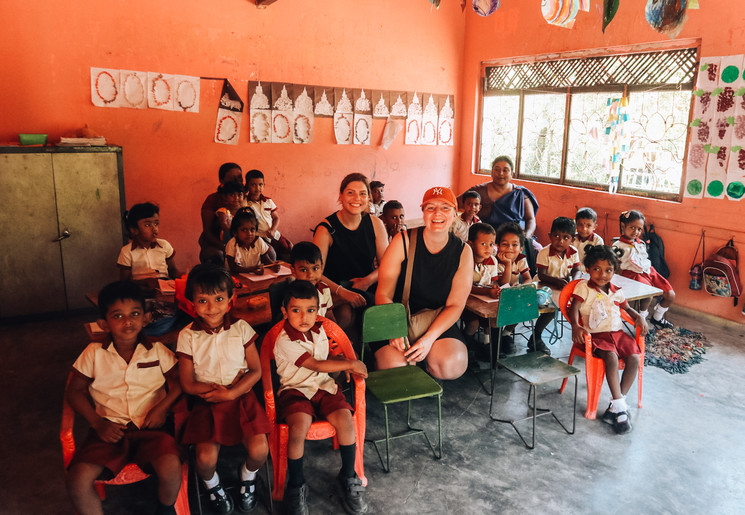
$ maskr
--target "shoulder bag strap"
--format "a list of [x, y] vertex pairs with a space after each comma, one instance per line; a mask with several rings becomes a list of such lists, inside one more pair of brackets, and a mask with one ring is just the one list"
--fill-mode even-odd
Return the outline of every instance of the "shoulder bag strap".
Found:
[[699, 250], [703, 247], [702, 257], [702, 261], [706, 259], [705, 248], [704, 238], [705, 230], [702, 229], [701, 237], [700, 237], [698, 245], [690, 268], [694, 268], [692, 267], [696, 265], [696, 262]]
[[[402, 303], [406, 308], [407, 313], [411, 316], [409, 309], [409, 300], [411, 283], [417, 236], [418, 228], [413, 228], [408, 243], [408, 251], [406, 272], [403, 291], [402, 294]], [[406, 244], [404, 250], [406, 256]]]

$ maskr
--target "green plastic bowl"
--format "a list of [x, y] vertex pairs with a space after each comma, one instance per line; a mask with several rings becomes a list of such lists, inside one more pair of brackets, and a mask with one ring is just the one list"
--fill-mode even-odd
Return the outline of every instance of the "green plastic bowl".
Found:
[[47, 139], [47, 134], [19, 134], [20, 145], [46, 145]]

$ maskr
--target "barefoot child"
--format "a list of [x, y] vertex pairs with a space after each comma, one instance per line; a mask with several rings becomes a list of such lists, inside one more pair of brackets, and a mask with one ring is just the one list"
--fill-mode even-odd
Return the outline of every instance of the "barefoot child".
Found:
[[[619, 265], [619, 260], [611, 247], [604, 245], [586, 247], [585, 267], [590, 276], [590, 280], [583, 280], [575, 287], [568, 312], [570, 322], [572, 326], [572, 338], [575, 345], [584, 347], [585, 337], [589, 332], [592, 339], [593, 355], [600, 358], [604, 361], [607, 382], [612, 396], [610, 406], [603, 415], [602, 420], [613, 425], [616, 433], [621, 434], [631, 431], [631, 426], [626, 399], [626, 395], [634, 381], [638, 372], [640, 350], [636, 340], [623, 331], [620, 309], [627, 311], [641, 328], [641, 334], [646, 335], [648, 327], [645, 318], [628, 306], [623, 291], [610, 282]], [[619, 382], [618, 365], [619, 359], [624, 360], [625, 366], [622, 377]]]
[[364, 498], [364, 489], [354, 469], [356, 444], [360, 445], [364, 442], [356, 442], [351, 407], [329, 373], [344, 372], [367, 377], [366, 367], [361, 361], [329, 356], [329, 342], [321, 323], [317, 320], [318, 302], [317, 289], [307, 281], [297, 280], [288, 286], [283, 303], [284, 327], [277, 339], [274, 354], [281, 386], [277, 403], [278, 415], [289, 425], [288, 464], [288, 486], [285, 498], [289, 513], [307, 513], [306, 497], [307, 489], [303, 472], [303, 461], [305, 440], [313, 418], [325, 419], [334, 426], [338, 439], [342, 463], [342, 467], [336, 481], [346, 512], [353, 514], [364, 513], [367, 508]]
[[94, 482], [103, 472], [115, 476], [129, 463], [133, 462], [147, 471], [154, 471], [158, 479], [158, 501], [157, 514], [175, 514], [174, 506], [181, 484], [182, 451], [172, 436], [163, 429], [168, 411], [181, 394], [175, 355], [159, 342], [147, 343], [141, 331], [145, 323], [144, 299], [140, 288], [132, 282], [115, 282], [104, 287], [98, 296], [101, 318], [98, 323], [111, 337], [106, 343], [90, 343], [75, 362], [67, 394], [69, 405], [89, 422], [90, 428], [87, 439], [76, 451], [67, 473], [67, 488], [76, 511], [81, 514], [103, 514], [100, 498], [94, 488]]
[[266, 434], [270, 432], [271, 426], [252, 389], [261, 377], [261, 365], [255, 342], [257, 334], [247, 322], [231, 318], [229, 314], [233, 292], [233, 281], [227, 270], [218, 265], [209, 263], [195, 266], [188, 276], [184, 295], [193, 303], [198, 318], [180, 332], [176, 351], [179, 357], [180, 379], [184, 392], [190, 394], [193, 405], [184, 424], [182, 442], [186, 444], [196, 444], [196, 469], [205, 486], [214, 511], [221, 514], [233, 512], [233, 500], [224, 490], [216, 470], [220, 446], [243, 444], [247, 451], [247, 458], [238, 471], [239, 480], [238, 507], [240, 511], [250, 511], [256, 504], [255, 484], [258, 469], [265, 462], [268, 451]]

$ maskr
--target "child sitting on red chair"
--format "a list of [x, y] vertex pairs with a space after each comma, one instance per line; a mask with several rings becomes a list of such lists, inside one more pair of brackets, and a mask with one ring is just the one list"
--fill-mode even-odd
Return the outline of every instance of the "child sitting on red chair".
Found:
[[307, 488], [303, 472], [303, 460], [305, 440], [314, 418], [326, 419], [336, 430], [342, 462], [342, 468], [336, 480], [345, 509], [352, 514], [363, 513], [367, 510], [362, 483], [355, 471], [356, 446], [365, 442], [355, 442], [354, 424], [349, 403], [329, 373], [344, 372], [367, 377], [366, 367], [361, 361], [329, 356], [329, 341], [321, 322], [317, 321], [319, 300], [316, 287], [307, 281], [297, 280], [289, 285], [284, 297], [282, 311], [285, 318], [284, 327], [277, 338], [274, 350], [274, 355], [281, 384], [277, 405], [280, 419], [284, 419], [289, 426], [288, 465], [289, 478], [286, 499], [289, 513], [308, 513], [306, 502]]
[[111, 335], [106, 343], [90, 343], [73, 365], [73, 370], [66, 396], [71, 407], [89, 422], [90, 428], [87, 438], [74, 455], [67, 474], [67, 488], [76, 511], [81, 514], [101, 514], [103, 507], [93, 484], [103, 474], [117, 474], [129, 463], [134, 463], [148, 472], [154, 472], [158, 478], [158, 514], [176, 514], [174, 507], [181, 483], [182, 451], [171, 434], [163, 430], [167, 414], [181, 393], [175, 355], [159, 342], [147, 343], [141, 331], [146, 319], [142, 292], [136, 284], [127, 281], [109, 284], [99, 292], [98, 301], [102, 319], [98, 324]]
[[[620, 309], [624, 309], [641, 328], [641, 334], [646, 335], [648, 328], [645, 318], [628, 306], [623, 291], [610, 282], [619, 265], [619, 261], [613, 249], [606, 245], [587, 245], [585, 249], [584, 265], [590, 276], [590, 280], [581, 280], [575, 287], [568, 312], [570, 322], [572, 326], [572, 338], [574, 344], [584, 346], [586, 334], [590, 335], [592, 340], [593, 356], [603, 359], [606, 378], [612, 397], [610, 405], [602, 417], [603, 421], [613, 425], [616, 433], [621, 434], [631, 431], [631, 426], [626, 399], [626, 395], [634, 381], [639, 367], [640, 349], [635, 339], [623, 331]], [[625, 366], [620, 382], [618, 360], [624, 360]]]

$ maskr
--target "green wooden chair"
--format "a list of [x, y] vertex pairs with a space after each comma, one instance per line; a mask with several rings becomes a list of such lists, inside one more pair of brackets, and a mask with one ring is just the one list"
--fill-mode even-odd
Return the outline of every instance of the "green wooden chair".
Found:
[[[521, 419], [513, 420], [497, 418], [493, 413], [495, 374], [497, 369], [492, 369], [489, 417], [495, 421], [510, 424], [529, 450], [535, 447], [535, 429], [537, 417], [550, 414], [568, 434], [574, 434], [576, 424], [577, 375], [580, 370], [557, 359], [538, 352], [533, 352], [522, 355], [512, 356], [497, 360], [497, 364], [529, 384], [528, 399], [528, 407], [532, 415]], [[521, 286], [502, 289], [500, 294], [497, 318], [498, 327], [529, 321], [533, 330], [533, 321], [539, 314], [536, 288], [533, 283]], [[574, 406], [572, 412], [572, 427], [570, 431], [550, 409], [536, 407], [536, 387], [548, 382], [567, 378], [574, 375], [575, 385]], [[529, 445], [514, 422], [532, 419], [532, 443]], [[496, 346], [498, 354], [501, 344], [501, 332]]]
[[[374, 446], [385, 472], [390, 472], [390, 440], [422, 434], [425, 438], [436, 459], [440, 459], [442, 455], [442, 410], [441, 405], [442, 387], [422, 369], [415, 365], [370, 372], [367, 381], [367, 388], [383, 405], [385, 417], [385, 439], [370, 440]], [[405, 307], [399, 303], [372, 306], [364, 312], [362, 336], [362, 354], [364, 359], [364, 350], [367, 343], [387, 340], [400, 337], [407, 338], [408, 331]], [[411, 426], [411, 400], [436, 396], [438, 415], [438, 448], [433, 446], [425, 431]], [[405, 430], [396, 434], [390, 433], [388, 405], [407, 401], [407, 426]], [[385, 462], [378, 445], [385, 441]]]

